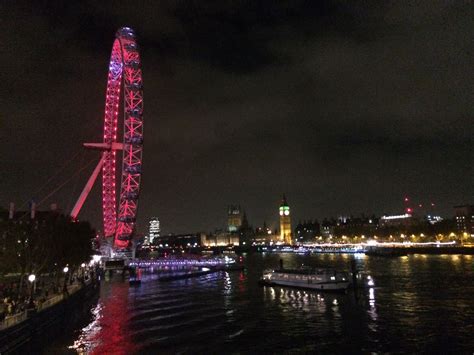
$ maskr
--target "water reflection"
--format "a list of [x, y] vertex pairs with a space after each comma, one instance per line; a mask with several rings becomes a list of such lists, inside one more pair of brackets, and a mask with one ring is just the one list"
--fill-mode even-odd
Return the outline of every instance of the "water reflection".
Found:
[[[462, 353], [474, 347], [470, 323], [474, 316], [474, 268], [472, 256], [447, 257], [422, 255], [390, 259], [363, 257], [357, 260], [357, 268], [373, 278], [375, 286], [360, 289], [357, 294], [351, 291], [346, 294], [334, 294], [277, 287], [262, 287], [257, 284], [263, 270], [277, 266], [281, 255], [251, 255], [246, 272], [222, 272], [193, 279], [163, 283], [156, 280], [158, 274], [145, 275], [140, 288], [129, 288], [128, 283], [115, 281], [103, 283], [99, 305], [94, 308], [90, 324], [81, 331], [74, 344], [75, 349], [97, 354], [144, 353], [226, 353], [230, 351], [238, 353], [306, 352], [311, 353], [330, 353], [336, 350], [345, 353], [414, 352], [455, 351]], [[309, 256], [283, 255], [285, 265], [291, 267], [299, 265], [328, 266], [346, 270], [350, 268], [350, 258], [339, 256]]]
[[224, 295], [227, 296], [231, 295], [232, 291], [232, 283], [229, 272], [224, 272]]
[[100, 320], [102, 316], [102, 310], [103, 306], [99, 303], [91, 312], [93, 317], [91, 323], [82, 329], [77, 340], [75, 340], [73, 345], [72, 345], [67, 348], [76, 350], [80, 354], [87, 354], [95, 347], [99, 344], [94, 342], [94, 339], [100, 339], [97, 334], [101, 331]]
[[370, 288], [369, 291], [369, 305], [368, 314], [370, 318], [371, 322], [370, 321], [368, 325], [369, 329], [373, 332], [377, 332], [377, 321], [378, 317], [377, 310], [375, 304], [375, 292], [374, 288]]
[[375, 295], [374, 288], [370, 288], [369, 291], [369, 303], [371, 307], [374, 307], [375, 305]]
[[232, 301], [231, 299], [233, 291], [232, 283], [230, 275], [228, 272], [224, 272], [224, 288], [223, 292], [224, 298], [224, 307], [226, 310], [227, 321], [232, 322], [234, 318], [233, 317], [234, 310], [232, 307]]
[[131, 339], [131, 333], [128, 327], [128, 299], [129, 285], [126, 283], [112, 283], [103, 283], [101, 292], [105, 293], [107, 297], [101, 297], [99, 304], [92, 310], [93, 320], [87, 327], [83, 328], [78, 338], [71, 347], [76, 350], [79, 354], [128, 354], [132, 352], [137, 348]]
[[288, 307], [295, 311], [313, 314], [318, 313], [325, 314], [329, 308], [331, 311], [331, 317], [337, 318], [341, 316], [340, 311], [340, 304], [342, 299], [345, 304], [351, 296], [347, 294], [322, 294], [315, 291], [298, 290], [289, 288], [266, 286], [263, 294], [265, 302], [269, 305], [274, 304], [279, 305], [281, 310], [285, 312], [289, 311]]

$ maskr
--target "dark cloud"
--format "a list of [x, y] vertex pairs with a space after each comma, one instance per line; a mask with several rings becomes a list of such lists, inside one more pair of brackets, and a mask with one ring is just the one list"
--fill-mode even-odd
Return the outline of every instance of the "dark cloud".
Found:
[[[225, 223], [225, 206], [233, 202], [244, 205], [253, 223], [276, 223], [275, 210], [282, 192], [286, 192], [297, 219], [366, 212], [394, 212], [401, 208], [400, 198], [407, 193], [422, 201], [437, 201], [440, 213], [450, 215], [453, 204], [473, 201], [472, 171], [473, 12], [469, 4], [436, 1], [402, 2], [291, 1], [286, 4], [272, 1], [203, 1], [117, 2], [38, 2], [10, 2], [1, 6], [4, 31], [0, 33], [2, 78], [1, 97], [2, 159], [8, 171], [1, 178], [0, 206], [34, 197], [39, 199], [94, 157], [94, 151], [81, 154], [40, 193], [34, 192], [81, 149], [81, 142], [100, 140], [107, 63], [115, 29], [130, 24], [139, 35], [143, 58], [146, 116], [143, 191], [140, 203], [140, 227], [143, 231], [150, 216], [159, 215], [165, 231], [207, 230]], [[66, 207], [71, 205], [87, 177], [87, 170], [51, 198]], [[85, 207], [84, 217], [100, 225], [99, 192], [96, 187]]]

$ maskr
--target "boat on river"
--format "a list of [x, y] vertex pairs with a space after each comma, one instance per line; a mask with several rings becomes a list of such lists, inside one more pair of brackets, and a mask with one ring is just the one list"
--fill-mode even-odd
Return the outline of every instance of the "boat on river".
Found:
[[346, 291], [350, 284], [349, 276], [346, 272], [342, 272], [327, 268], [305, 268], [293, 269], [286, 269], [282, 268], [275, 270], [266, 270], [263, 275], [259, 284], [271, 286], [275, 285], [327, 291]]

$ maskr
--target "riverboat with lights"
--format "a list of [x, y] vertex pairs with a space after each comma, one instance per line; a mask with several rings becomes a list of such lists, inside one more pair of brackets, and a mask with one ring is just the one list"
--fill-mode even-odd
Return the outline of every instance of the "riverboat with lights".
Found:
[[269, 270], [265, 271], [260, 281], [260, 284], [270, 286], [274, 285], [326, 291], [346, 291], [350, 285], [348, 273], [325, 268], [301, 268], [299, 269], [285, 269]]

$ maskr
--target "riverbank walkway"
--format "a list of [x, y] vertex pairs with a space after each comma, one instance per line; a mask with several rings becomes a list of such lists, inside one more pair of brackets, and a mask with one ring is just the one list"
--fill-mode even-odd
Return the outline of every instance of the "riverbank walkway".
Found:
[[73, 283], [66, 286], [68, 291], [63, 291], [60, 293], [53, 294], [46, 298], [40, 298], [34, 301], [30, 306], [25, 304], [24, 310], [11, 315], [6, 315], [4, 319], [0, 323], [0, 331], [9, 328], [18, 324], [28, 319], [31, 315], [35, 313], [40, 312], [50, 307], [59, 303], [84, 287], [88, 285], [92, 282], [92, 278], [90, 278], [83, 282], [77, 280]]

